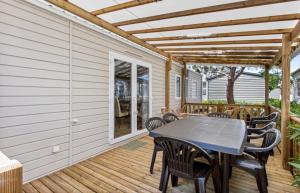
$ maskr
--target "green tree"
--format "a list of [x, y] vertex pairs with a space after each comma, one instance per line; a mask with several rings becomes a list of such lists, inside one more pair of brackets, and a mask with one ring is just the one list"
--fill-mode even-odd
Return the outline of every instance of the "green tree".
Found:
[[[271, 91], [277, 88], [279, 88], [281, 81], [281, 71], [276, 69], [272, 69], [274, 70], [270, 70], [269, 77], [269, 91]], [[265, 72], [264, 70], [259, 73], [263, 76], [265, 76]]]

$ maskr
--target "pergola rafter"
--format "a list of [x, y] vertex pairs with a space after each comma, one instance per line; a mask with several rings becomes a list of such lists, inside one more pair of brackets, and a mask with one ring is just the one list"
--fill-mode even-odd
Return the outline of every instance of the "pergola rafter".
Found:
[[292, 29], [271, 29], [273, 30], [268, 30], [250, 31], [235, 32], [219, 33], [209, 35], [195, 36], [176, 36], [162, 37], [158, 37], [144, 38], [141, 40], [146, 41], [158, 41], [175, 40], [179, 40], [198, 39], [203, 39], [216, 38], [229, 37], [248, 36], [267, 35], [279, 34], [288, 33], [292, 31]]

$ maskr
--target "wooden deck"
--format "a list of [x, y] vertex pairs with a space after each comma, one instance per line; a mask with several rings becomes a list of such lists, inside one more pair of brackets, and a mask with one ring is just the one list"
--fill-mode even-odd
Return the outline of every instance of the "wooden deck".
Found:
[[[161, 152], [158, 155], [153, 176], [149, 172], [149, 167], [152, 154], [153, 142], [151, 137], [145, 137], [118, 148], [117, 148], [75, 165], [28, 183], [23, 186], [23, 192], [28, 193], [64, 193], [68, 192], [77, 193], [109, 192], [118, 193], [131, 193], [135, 192], [152, 193], [160, 193], [158, 189], [161, 167]], [[269, 193], [300, 193], [299, 189], [290, 186], [292, 178], [291, 174], [287, 171], [281, 169], [280, 158], [278, 152], [275, 152], [275, 156], [270, 158], [267, 169], [269, 180]], [[230, 181], [230, 193], [254, 193], [258, 192], [254, 178], [246, 173], [234, 168], [232, 179]], [[179, 180], [179, 187], [173, 188], [169, 187], [168, 192], [181, 193], [194, 193], [194, 187], [192, 182]], [[211, 180], [209, 179], [208, 186], [208, 193], [214, 193]]]

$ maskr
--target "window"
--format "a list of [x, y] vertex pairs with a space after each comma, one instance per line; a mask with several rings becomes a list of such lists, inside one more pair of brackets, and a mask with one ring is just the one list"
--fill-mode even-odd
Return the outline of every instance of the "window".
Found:
[[180, 99], [181, 97], [181, 87], [182, 89], [181, 84], [181, 76], [177, 74], [175, 74], [175, 98]]
[[206, 87], [207, 83], [208, 82], [203, 82], [203, 86], [202, 84], [203, 88], [202, 91], [203, 95], [206, 95], [207, 91], [206, 90], [207, 85]]
[[300, 78], [298, 79], [297, 80], [297, 91], [298, 93], [297, 92], [299, 98], [300, 96]]

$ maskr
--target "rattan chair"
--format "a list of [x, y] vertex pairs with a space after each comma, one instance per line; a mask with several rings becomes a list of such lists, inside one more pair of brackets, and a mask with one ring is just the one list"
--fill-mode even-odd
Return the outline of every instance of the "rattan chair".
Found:
[[265, 166], [271, 153], [273, 150], [279, 143], [281, 139], [281, 135], [278, 129], [270, 129], [259, 135], [254, 136], [250, 136], [251, 139], [256, 139], [263, 138], [262, 146], [260, 147], [246, 146], [245, 148], [245, 152], [251, 152], [251, 154], [255, 154], [255, 156], [252, 156], [247, 153], [244, 154], [240, 156], [232, 156], [231, 162], [231, 166], [240, 168], [241, 169], [249, 173], [254, 176], [255, 176], [260, 193], [268, 193], [267, 186], [268, 186], [268, 182], [266, 170]]
[[166, 113], [163, 115], [163, 119], [166, 123], [170, 123], [173, 122], [177, 120], [179, 120], [178, 116], [173, 113], [172, 113], [168, 112], [170, 113]]
[[[189, 142], [177, 139], [165, 137], [155, 137], [155, 143], [159, 145], [163, 149], [164, 153], [164, 162], [166, 162], [165, 166], [163, 169], [164, 176], [162, 176], [162, 192], [166, 193], [169, 179], [171, 174], [171, 181], [173, 187], [178, 185], [178, 177], [187, 179], [194, 180], [195, 185], [196, 193], [206, 193], [206, 183], [211, 173], [212, 173], [214, 186], [217, 193], [220, 189], [220, 175], [214, 170], [219, 170], [218, 156], [216, 156], [209, 154], [203, 149]], [[198, 157], [203, 157], [206, 162], [195, 161], [195, 158], [200, 158]]]
[[[145, 123], [145, 126], [148, 131], [151, 132], [153, 130], [166, 124], [166, 123], [162, 118], [158, 117], [151, 117], [153, 118], [149, 118]], [[154, 141], [154, 146], [152, 158], [150, 168], [150, 173], [153, 174], [153, 170], [155, 161], [156, 159], [156, 155], [158, 151], [162, 151], [162, 150], [159, 145], [157, 145]]]
[[228, 114], [226, 113], [214, 112], [212, 113], [207, 114], [208, 117], [225, 118], [230, 118], [232, 117]]

